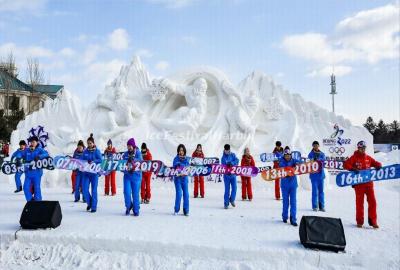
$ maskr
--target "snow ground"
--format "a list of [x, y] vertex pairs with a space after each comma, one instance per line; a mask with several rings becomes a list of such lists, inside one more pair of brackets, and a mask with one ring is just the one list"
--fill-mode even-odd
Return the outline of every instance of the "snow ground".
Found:
[[[69, 188], [48, 188], [43, 190], [45, 200], [59, 200], [63, 211], [63, 218], [61, 226], [53, 230], [19, 231], [15, 242], [14, 233], [19, 227], [18, 221], [25, 202], [23, 194], [13, 194], [13, 186], [3, 181], [0, 185], [0, 269], [73, 269], [294, 269], [400, 269], [400, 226], [399, 185], [388, 185], [382, 182], [376, 184], [379, 230], [374, 230], [366, 226], [363, 230], [355, 227], [355, 201], [353, 188], [337, 188], [332, 186], [326, 191], [327, 213], [318, 212], [317, 215], [342, 218], [347, 242], [346, 253], [337, 253], [306, 250], [299, 242], [298, 228], [281, 222], [281, 201], [273, 200], [273, 184], [265, 182], [258, 178], [253, 180], [254, 201], [241, 201], [240, 183], [238, 187], [238, 199], [236, 208], [223, 209], [223, 183], [206, 182], [206, 199], [190, 197], [190, 217], [173, 216], [174, 191], [173, 182], [154, 181], [151, 205], [142, 205], [140, 217], [124, 216], [122, 188], [119, 187], [117, 197], [102, 196], [103, 178], [99, 185], [99, 199], [98, 212], [94, 214], [85, 212], [85, 203], [74, 203]], [[311, 208], [311, 192], [303, 189], [298, 189], [298, 222], [302, 215], [315, 215]]]

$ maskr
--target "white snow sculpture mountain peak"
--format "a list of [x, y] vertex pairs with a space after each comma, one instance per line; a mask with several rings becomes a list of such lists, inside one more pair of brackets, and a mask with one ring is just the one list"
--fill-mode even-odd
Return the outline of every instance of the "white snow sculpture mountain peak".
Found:
[[163, 78], [152, 78], [138, 56], [134, 57], [130, 64], [122, 67], [119, 76], [101, 92], [90, 106], [82, 107], [77, 98], [65, 90], [57, 99], [47, 102], [42, 109], [28, 116], [18, 126], [18, 130], [14, 131], [12, 137], [12, 145], [15, 149], [20, 139], [25, 139], [31, 126], [43, 125], [50, 135], [49, 148], [52, 154], [71, 153], [79, 139], [86, 139], [90, 133], [94, 133], [97, 145], [102, 149], [110, 137], [118, 150], [124, 150], [127, 139], [134, 136], [138, 143], [146, 142], [157, 158], [169, 162], [176, 153], [176, 148], [179, 143], [184, 143], [191, 152], [199, 142], [203, 145], [207, 156], [220, 156], [224, 143], [230, 143], [235, 151], [240, 155], [245, 146], [249, 146], [256, 158], [259, 153], [272, 151], [276, 140], [280, 140], [283, 144], [306, 153], [309, 149], [312, 141], [329, 137], [335, 122], [346, 131], [346, 136], [352, 139], [352, 147], [359, 138], [365, 140], [372, 146], [372, 136], [362, 127], [353, 126], [349, 121], [303, 99], [300, 95], [291, 93], [275, 83], [272, 78], [259, 71], [252, 72], [235, 87], [222, 71], [212, 67], [204, 66], [189, 68]]

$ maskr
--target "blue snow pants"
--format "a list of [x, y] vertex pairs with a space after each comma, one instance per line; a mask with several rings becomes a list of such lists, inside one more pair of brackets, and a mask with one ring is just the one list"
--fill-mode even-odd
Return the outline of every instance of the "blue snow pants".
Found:
[[15, 180], [16, 188], [17, 190], [21, 188], [22, 187], [21, 178], [22, 174], [23, 176], [23, 172], [16, 172], [15, 175]]
[[312, 206], [313, 210], [315, 208], [323, 209], [325, 208], [324, 191], [324, 178], [311, 178], [312, 190]]
[[288, 217], [289, 207], [290, 204], [290, 221], [292, 222], [296, 222], [297, 220], [296, 216], [297, 212], [297, 203], [296, 199], [297, 187], [297, 181], [295, 180], [289, 180], [285, 178], [281, 180], [281, 187], [283, 202], [282, 219], [287, 221]]
[[[83, 194], [88, 206], [93, 210], [97, 211], [98, 196], [97, 192], [98, 182], [98, 175], [94, 173], [84, 173], [84, 184], [83, 188], [84, 192]], [[89, 191], [89, 184], [91, 188], [91, 194]]]
[[141, 184], [141, 177], [139, 177], [134, 174], [124, 174], [123, 179], [124, 187], [124, 191], [123, 189], [124, 195], [125, 207], [128, 209], [132, 208], [135, 215], [139, 214], [140, 207], [140, 203], [139, 196]]
[[[27, 171], [25, 175], [25, 179], [23, 187], [24, 192], [26, 200], [29, 201], [33, 200], [37, 201], [41, 201], [42, 200], [41, 189], [41, 185], [40, 187], [41, 182], [41, 178], [43, 173], [42, 170], [33, 170], [31, 171]], [[31, 189], [31, 185], [33, 185], [33, 193], [32, 195]]]
[[174, 181], [176, 193], [175, 204], [174, 210], [176, 214], [180, 211], [180, 207], [182, 196], [183, 194], [183, 210], [184, 214], [188, 214], [189, 212], [189, 199], [188, 182], [188, 178], [187, 176], [185, 177], [174, 177]]
[[84, 189], [84, 179], [85, 177], [84, 172], [78, 171], [76, 173], [75, 187], [75, 191], [74, 194], [75, 200], [80, 200], [80, 189], [82, 186], [82, 196], [84, 201], [86, 201]]
[[237, 187], [237, 180], [235, 175], [224, 175], [224, 185], [225, 189], [224, 194], [224, 206], [228, 206], [230, 202], [234, 202], [236, 197]]

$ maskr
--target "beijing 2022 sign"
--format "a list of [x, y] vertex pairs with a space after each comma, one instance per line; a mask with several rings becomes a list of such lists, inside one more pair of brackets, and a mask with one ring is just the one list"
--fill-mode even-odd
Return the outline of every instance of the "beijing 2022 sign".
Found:
[[330, 137], [328, 138], [323, 139], [323, 144], [327, 149], [328, 147], [330, 155], [341, 156], [343, 156], [346, 151], [345, 146], [351, 144], [351, 139], [349, 138], [343, 138], [344, 130], [340, 128], [338, 124], [335, 124], [333, 128], [334, 130]]

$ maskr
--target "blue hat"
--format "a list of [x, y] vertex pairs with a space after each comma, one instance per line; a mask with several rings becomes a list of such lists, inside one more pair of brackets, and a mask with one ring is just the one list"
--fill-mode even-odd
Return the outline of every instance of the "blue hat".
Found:
[[107, 145], [112, 145], [112, 140], [110, 138], [107, 143]]

